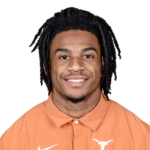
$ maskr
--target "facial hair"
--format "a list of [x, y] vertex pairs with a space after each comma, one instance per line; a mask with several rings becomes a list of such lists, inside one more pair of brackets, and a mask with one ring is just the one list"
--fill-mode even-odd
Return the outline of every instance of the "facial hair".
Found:
[[79, 98], [74, 98], [70, 96], [68, 96], [70, 97], [66, 96], [67, 100], [68, 100], [74, 103], [77, 103], [85, 100], [86, 96], [82, 96]]

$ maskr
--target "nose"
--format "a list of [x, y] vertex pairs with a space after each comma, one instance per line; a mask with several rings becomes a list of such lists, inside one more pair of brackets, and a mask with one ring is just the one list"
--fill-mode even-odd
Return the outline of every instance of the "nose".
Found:
[[69, 64], [68, 69], [70, 71], [80, 71], [84, 70], [83, 62], [81, 58], [72, 58], [72, 59]]

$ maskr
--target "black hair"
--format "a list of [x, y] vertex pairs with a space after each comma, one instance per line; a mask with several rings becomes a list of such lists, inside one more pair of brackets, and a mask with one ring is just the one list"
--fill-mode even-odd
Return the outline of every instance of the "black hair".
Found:
[[[52, 90], [52, 84], [51, 75], [49, 71], [50, 51], [50, 46], [55, 35], [61, 32], [69, 30], [77, 30], [75, 29], [85, 30], [90, 32], [96, 35], [100, 44], [101, 48], [102, 59], [104, 60], [104, 68], [103, 77], [101, 77], [100, 83], [100, 87], [103, 92], [107, 98], [108, 102], [109, 100], [108, 93], [112, 94], [110, 93], [111, 88], [111, 81], [112, 75], [114, 72], [115, 80], [117, 79], [116, 70], [116, 48], [118, 51], [118, 55], [121, 60], [121, 56], [120, 54], [121, 52], [117, 41], [113, 32], [111, 28], [104, 19], [89, 12], [84, 10], [79, 9], [72, 7], [70, 7], [65, 9], [60, 12], [54, 14], [54, 16], [47, 20], [46, 21], [40, 28], [38, 32], [35, 36], [30, 46], [32, 46], [35, 42], [38, 39], [32, 51], [31, 52], [35, 51], [38, 47], [39, 51], [40, 67], [40, 78], [41, 86], [43, 83], [43, 79], [49, 91], [48, 95], [51, 95], [50, 94]], [[43, 66], [43, 62], [45, 66], [45, 68], [46, 74], [45, 74]]]

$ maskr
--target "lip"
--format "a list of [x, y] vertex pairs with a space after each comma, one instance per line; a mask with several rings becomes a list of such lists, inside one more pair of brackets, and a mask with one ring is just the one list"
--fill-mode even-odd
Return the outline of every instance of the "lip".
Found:
[[[89, 79], [85, 79], [85, 81], [79, 82], [70, 82], [66, 80], [68, 79], [65, 79], [65, 82], [72, 87], [80, 87], [84, 85], [87, 81]], [[70, 79], [74, 79], [76, 78], [72, 78]], [[84, 78], [79, 78], [82, 79]], [[76, 79], [78, 79], [77, 77]]]
[[86, 79], [87, 80], [89, 78], [82, 76], [72, 76], [65, 78], [65, 80], [74, 79]]

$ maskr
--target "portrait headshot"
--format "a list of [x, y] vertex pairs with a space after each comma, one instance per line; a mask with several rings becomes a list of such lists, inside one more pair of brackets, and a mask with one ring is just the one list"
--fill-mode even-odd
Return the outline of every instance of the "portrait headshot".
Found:
[[149, 46], [150, 24], [148, 3], [137, 2], [135, 3], [115, 1], [113, 2], [96, 1], [90, 2], [82, 1], [70, 2], [58, 1], [53, 2], [47, 1], [43, 2], [35, 1], [29, 2], [11, 1], [6, 11], [7, 2], [1, 4], [1, 53], [1, 77], [0, 116], [1, 120], [0, 125], [0, 150], [100, 150], [150, 150], [150, 113], [149, 90], [150, 78], [149, 65], [150, 61], [149, 56]]

